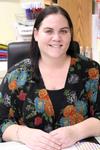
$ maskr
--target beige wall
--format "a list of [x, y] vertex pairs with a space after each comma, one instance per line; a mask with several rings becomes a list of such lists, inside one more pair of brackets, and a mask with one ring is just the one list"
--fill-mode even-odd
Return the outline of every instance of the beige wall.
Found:
[[16, 14], [20, 13], [22, 10], [22, 9], [21, 5], [20, 0], [0, 0], [0, 43], [6, 44], [12, 41], [15, 41], [16, 39], [16, 35], [15, 24], [16, 20], [15, 17], [16, 19], [15, 14]]

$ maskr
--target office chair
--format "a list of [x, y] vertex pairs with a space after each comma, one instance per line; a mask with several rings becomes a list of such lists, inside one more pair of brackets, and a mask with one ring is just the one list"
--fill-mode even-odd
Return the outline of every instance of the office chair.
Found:
[[[11, 42], [13, 43], [9, 43], [8, 46], [8, 69], [20, 61], [26, 58], [29, 58], [30, 42]], [[75, 52], [76, 53], [80, 53], [80, 49], [79, 45], [77, 41], [73, 41], [73, 44], [71, 48], [73, 48]]]
[[11, 42], [13, 43], [9, 43], [8, 46], [8, 69], [17, 63], [26, 58], [29, 58], [30, 42]]

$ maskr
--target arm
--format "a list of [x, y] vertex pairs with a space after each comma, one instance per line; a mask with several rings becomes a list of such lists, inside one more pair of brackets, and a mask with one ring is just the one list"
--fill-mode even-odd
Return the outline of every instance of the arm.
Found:
[[15, 141], [20, 142], [26, 145], [30, 148], [34, 150], [34, 149], [43, 150], [51, 149], [54, 150], [61, 150], [61, 144], [59, 144], [59, 142], [49, 134], [44, 132], [44, 131], [37, 129], [33, 129], [25, 126], [17, 125], [14, 124], [14, 125], [9, 126], [5, 131], [3, 134], [3, 140], [6, 141]]
[[75, 130], [79, 132], [78, 139], [79, 140], [89, 137], [96, 136], [100, 136], [100, 120], [92, 117], [90, 118], [89, 118], [82, 122], [73, 126], [74, 128], [75, 126]]
[[62, 148], [65, 148], [70, 146], [74, 144], [79, 141], [88, 137], [96, 136], [100, 136], [100, 120], [90, 117], [92, 118], [87, 119], [84, 121], [74, 125], [66, 127], [63, 127], [55, 130], [50, 133], [52, 136], [59, 140], [62, 144]]

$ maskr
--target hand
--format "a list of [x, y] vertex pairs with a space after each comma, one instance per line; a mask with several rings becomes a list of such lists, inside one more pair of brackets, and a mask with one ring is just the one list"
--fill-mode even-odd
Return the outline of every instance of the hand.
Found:
[[22, 126], [22, 130], [20, 129], [19, 137], [21, 142], [22, 142], [26, 145], [33, 150], [61, 150], [61, 144], [58, 144], [60, 143], [56, 140], [58, 139], [56, 139], [49, 134], [41, 130], [37, 129], [32, 129], [25, 127], [23, 128]]
[[78, 141], [77, 132], [79, 132], [75, 130], [74, 127], [75, 126], [70, 126], [66, 127], [62, 127], [50, 132], [49, 134], [53, 136], [55, 138], [60, 142], [62, 146], [61, 145], [62, 150], [64, 148], [66, 148], [73, 145], [74, 144]]

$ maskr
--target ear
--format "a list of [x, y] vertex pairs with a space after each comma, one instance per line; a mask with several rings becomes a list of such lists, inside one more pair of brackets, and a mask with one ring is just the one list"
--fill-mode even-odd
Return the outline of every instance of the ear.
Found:
[[35, 27], [34, 31], [34, 35], [35, 41], [38, 41], [38, 31]]

